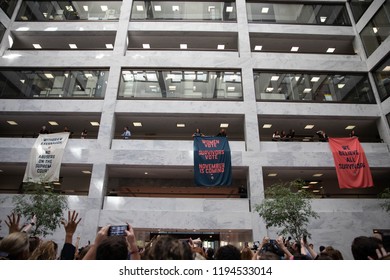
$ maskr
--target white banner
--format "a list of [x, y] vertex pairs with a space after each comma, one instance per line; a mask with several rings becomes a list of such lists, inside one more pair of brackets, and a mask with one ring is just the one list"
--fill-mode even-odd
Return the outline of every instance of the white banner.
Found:
[[23, 180], [23, 182], [51, 182], [59, 180], [59, 176], [62, 158], [67, 141], [69, 137], [70, 132], [60, 132], [62, 133], [43, 134], [39, 134], [39, 135], [32, 149]]

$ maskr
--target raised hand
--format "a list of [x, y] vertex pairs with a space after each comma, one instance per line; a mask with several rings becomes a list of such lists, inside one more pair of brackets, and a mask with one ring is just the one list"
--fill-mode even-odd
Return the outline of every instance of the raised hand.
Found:
[[7, 215], [8, 221], [9, 222], [5, 221], [5, 222], [9, 229], [9, 234], [13, 233], [14, 232], [19, 232], [20, 230], [19, 224], [21, 215], [19, 214], [15, 215], [15, 213], [10, 214], [12, 215]]

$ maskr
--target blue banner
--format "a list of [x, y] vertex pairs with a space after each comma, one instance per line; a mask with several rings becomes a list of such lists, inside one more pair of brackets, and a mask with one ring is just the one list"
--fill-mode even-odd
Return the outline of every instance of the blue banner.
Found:
[[194, 170], [195, 184], [201, 186], [214, 186], [231, 185], [232, 180], [231, 169], [231, 153], [227, 137], [194, 137]]

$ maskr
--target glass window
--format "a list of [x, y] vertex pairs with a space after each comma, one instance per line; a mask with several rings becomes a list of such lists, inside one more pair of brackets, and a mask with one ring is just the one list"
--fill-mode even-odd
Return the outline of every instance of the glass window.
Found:
[[326, 25], [331, 25], [350, 26], [351, 24], [346, 8], [344, 4], [303, 4], [305, 3], [297, 4], [290, 4], [248, 1], [247, 6], [248, 21], [255, 23], [269, 23], [292, 24], [303, 24]]
[[256, 72], [254, 75], [255, 88], [257, 100], [277, 100], [288, 101], [333, 102], [362, 103], [375, 103], [373, 92], [366, 74], [319, 74], [297, 73], [272, 73]]
[[4, 25], [0, 23], [0, 41], [1, 41], [5, 33], [6, 29]]
[[1, 0], [0, 3], [0, 8], [6, 13], [9, 18], [11, 18], [15, 9], [16, 5], [18, 1], [19, 0]]
[[229, 71], [188, 70], [122, 70], [120, 85], [118, 96], [122, 98], [157, 99], [214, 99], [237, 100], [242, 100], [242, 94], [241, 73], [235, 70]]
[[372, 0], [350, 0], [350, 5], [353, 15], [355, 22], [358, 22], [361, 17], [371, 4], [374, 1]]
[[388, 58], [373, 72], [373, 76], [378, 90], [378, 92], [382, 102], [383, 101], [390, 96], [390, 58]]
[[23, 1], [17, 17], [17, 21], [60, 21], [83, 20], [118, 20], [120, 15], [120, 10], [122, 1], [49, 1], [43, 0], [45, 1]]
[[6, 99], [19, 98], [104, 98], [108, 76], [108, 71], [102, 70], [36, 70], [0, 70], [0, 98]]
[[236, 21], [236, 10], [234, 1], [148, 1], [133, 1], [131, 20], [147, 20], [154, 21], [152, 20], [193, 21]]
[[363, 29], [360, 34], [367, 56], [370, 56], [386, 39], [390, 33], [390, 15], [389, 17], [390, 9], [390, 1], [386, 1], [384, 4], [368, 24]]

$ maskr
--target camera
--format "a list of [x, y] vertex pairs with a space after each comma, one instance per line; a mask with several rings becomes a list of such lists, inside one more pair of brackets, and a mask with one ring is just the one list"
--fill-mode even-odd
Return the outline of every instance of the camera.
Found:
[[263, 253], [266, 252], [270, 252], [274, 253], [280, 257], [284, 256], [284, 252], [279, 248], [275, 239], [270, 239], [268, 243], [264, 244], [265, 245], [261, 248], [261, 252]]
[[126, 234], [126, 232], [125, 231], [129, 229], [128, 226], [129, 225], [118, 225], [116, 226], [110, 226], [109, 230], [108, 231], [108, 236], [117, 236], [117, 235], [121, 236], [125, 236]]

